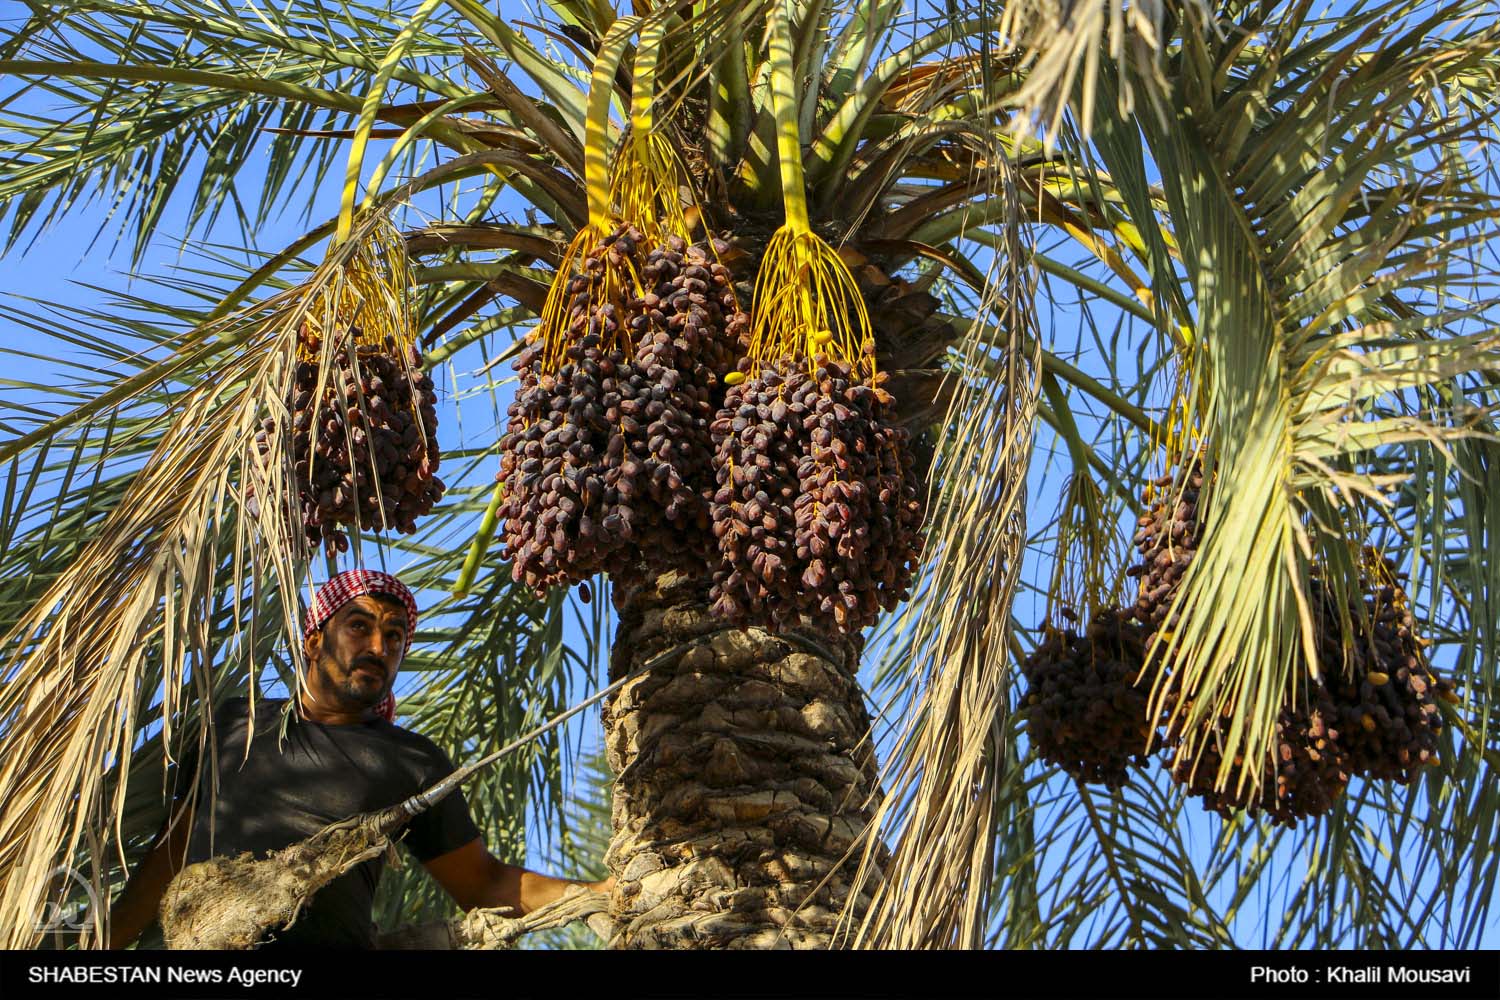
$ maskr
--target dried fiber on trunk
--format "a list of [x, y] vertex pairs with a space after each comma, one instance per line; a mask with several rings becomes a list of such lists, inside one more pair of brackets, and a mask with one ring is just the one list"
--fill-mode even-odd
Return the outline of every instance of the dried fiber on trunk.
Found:
[[608, 916], [609, 898], [582, 885], [552, 902], [523, 915], [508, 908], [475, 908], [461, 917], [405, 927], [380, 935], [376, 947], [381, 950], [504, 950], [514, 948], [518, 939], [527, 934], [561, 927], [582, 920], [606, 943], [613, 937], [613, 923]]
[[[866, 736], [869, 721], [855, 677], [856, 659], [852, 646], [835, 636], [726, 628], [710, 614], [701, 586], [674, 574], [624, 594], [611, 676], [623, 676], [660, 650], [686, 643], [681, 655], [628, 681], [605, 705], [606, 750], [618, 777], [614, 797], [614, 838], [606, 859], [617, 880], [614, 915], [619, 924], [618, 946], [629, 948], [827, 948], [833, 942], [840, 910], [850, 893], [845, 854], [868, 823], [877, 796], [876, 764]], [[869, 900], [863, 896], [853, 902], [856, 919]]]

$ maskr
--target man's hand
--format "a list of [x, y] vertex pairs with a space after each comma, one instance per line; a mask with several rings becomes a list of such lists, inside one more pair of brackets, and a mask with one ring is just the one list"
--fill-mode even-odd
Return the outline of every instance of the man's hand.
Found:
[[[608, 916], [609, 901], [601, 890], [611, 881], [572, 883], [558, 900], [524, 915], [517, 915], [513, 909], [476, 907], [467, 911], [464, 917], [448, 922], [451, 939], [460, 948], [467, 950], [489, 950], [513, 948], [520, 937], [533, 932], [558, 928], [584, 920], [602, 938], [609, 941], [614, 935], [613, 923]], [[596, 918], [603, 918], [603, 925], [596, 923]]]
[[524, 915], [559, 898], [574, 886], [584, 886], [596, 892], [611, 892], [614, 886], [613, 876], [597, 883], [554, 878], [501, 862], [488, 852], [480, 837], [467, 844], [427, 862], [424, 866], [463, 909], [509, 907]]

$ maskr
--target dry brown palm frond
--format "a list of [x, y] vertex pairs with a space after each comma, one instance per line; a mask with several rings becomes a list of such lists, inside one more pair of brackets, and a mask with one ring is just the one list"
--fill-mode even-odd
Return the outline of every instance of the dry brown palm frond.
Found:
[[[255, 632], [272, 627], [297, 635], [296, 601], [283, 601], [283, 621], [259, 622], [252, 603], [243, 628], [230, 635], [212, 635], [215, 571], [229, 564], [236, 603], [267, 587], [294, 594], [309, 562], [290, 460], [290, 418], [285, 405], [297, 358], [299, 326], [355, 298], [367, 324], [400, 308], [400, 292], [353, 282], [348, 274], [370, 266], [368, 240], [385, 232], [384, 245], [399, 249], [399, 238], [383, 218], [369, 217], [306, 283], [194, 330], [161, 366], [162, 378], [190, 370], [204, 373], [180, 396], [170, 425], [128, 491], [75, 560], [0, 643], [0, 734], [6, 748], [0, 779], [8, 794], [0, 805], [0, 938], [6, 947], [32, 947], [41, 935], [35, 923], [59, 865], [77, 864], [80, 848], [103, 870], [107, 852], [118, 847], [118, 829], [137, 720], [156, 698], [147, 664], [160, 663], [160, 710], [171, 746], [173, 720], [183, 718], [185, 691], [210, 698], [216, 666], [242, 649], [255, 647]], [[277, 419], [262, 453], [255, 436], [269, 414]], [[121, 779], [109, 788], [104, 778], [117, 764]], [[100, 921], [92, 929], [100, 941], [107, 930]]]
[[[872, 824], [850, 898], [866, 887], [874, 897], [861, 925], [850, 928], [849, 943], [856, 948], [921, 948], [978, 947], [983, 942], [990, 884], [999, 774], [1003, 765], [1011, 607], [1024, 547], [1026, 471], [1030, 460], [1040, 358], [1034, 333], [1029, 249], [1023, 237], [1021, 201], [1008, 162], [996, 151], [990, 189], [1011, 206], [1005, 251], [996, 255], [981, 312], [992, 312], [1009, 339], [997, 364], [979, 322], [960, 344], [954, 377], [960, 382], [948, 412], [933, 481], [947, 484], [931, 507], [923, 594], [905, 610], [893, 630], [905, 637], [912, 665], [897, 700], [913, 705], [881, 779], [886, 793]], [[876, 870], [877, 854], [892, 833], [896, 844], [882, 874]]]
[[879, 98], [882, 108], [892, 111], [922, 114], [939, 102], [964, 91], [972, 84], [972, 78], [982, 60], [980, 54], [972, 54], [957, 58], [945, 58], [919, 63], [899, 74]]
[[[1118, 91], [1119, 112], [1125, 115], [1136, 109], [1138, 88], [1159, 115], [1168, 86], [1159, 64], [1168, 31], [1169, 4], [1161, 0], [1029, 0], [1003, 4], [996, 16], [996, 29], [1007, 50], [1020, 54], [1017, 72], [1025, 81], [1013, 100], [1022, 109], [1012, 126], [1022, 139], [1039, 125], [1049, 150], [1058, 139], [1064, 114], [1075, 100], [1085, 130], [1094, 119], [1097, 68], [1102, 55], [1107, 55], [1120, 69], [1125, 84]], [[1212, 22], [1200, 0], [1188, 0], [1188, 5], [1200, 9], [1204, 22]]]

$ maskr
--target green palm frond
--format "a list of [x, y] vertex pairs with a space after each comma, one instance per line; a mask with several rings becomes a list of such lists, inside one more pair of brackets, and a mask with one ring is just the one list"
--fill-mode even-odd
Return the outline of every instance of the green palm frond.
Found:
[[[189, 228], [209, 227], [226, 207], [247, 235], [287, 208], [290, 192], [311, 193], [336, 157], [335, 140], [316, 133], [340, 128], [360, 107], [358, 83], [374, 69], [374, 56], [395, 34], [390, 8], [345, 3], [342, 17], [332, 18], [320, 3], [279, 4], [253, 19], [229, 16], [220, 5], [189, 0], [167, 4], [105, 0], [69, 0], [59, 4], [31, 3], [35, 28], [27, 45], [4, 63], [0, 75], [30, 81], [9, 96], [0, 145], [7, 181], [0, 188], [0, 210], [9, 212], [9, 243], [63, 215], [105, 200], [104, 213], [118, 219], [121, 234], [133, 236], [133, 256], [139, 259], [177, 188], [192, 185]], [[425, 68], [454, 60], [458, 47], [429, 34], [421, 39], [397, 80], [419, 99], [467, 93]], [[267, 168], [248, 186], [240, 174], [269, 140]], [[410, 124], [413, 108], [386, 108], [386, 120]]]
[[[1447, 82], [1494, 62], [1494, 28], [1476, 29], [1455, 38], [1428, 39], [1433, 23], [1410, 25], [1402, 44], [1371, 54], [1369, 46], [1398, 26], [1404, 5], [1390, 5], [1361, 16], [1366, 26], [1345, 48], [1299, 47], [1301, 12], [1293, 8], [1276, 30], [1279, 52], [1257, 53], [1242, 77], [1234, 71], [1237, 45], [1215, 49], [1189, 33], [1177, 87], [1180, 113], [1206, 125], [1166, 130], [1146, 116], [1141, 129], [1159, 165], [1183, 262], [1184, 295], [1194, 307], [1192, 423], [1209, 448], [1216, 484], [1202, 554], [1189, 568], [1178, 606], [1186, 625], [1158, 652], [1176, 663], [1179, 687], [1196, 695], [1191, 724], [1229, 705], [1234, 716], [1225, 753], [1258, 761], [1268, 751], [1276, 710], [1300, 681], [1297, 667], [1311, 647], [1307, 578], [1317, 568], [1344, 594], [1364, 519], [1356, 502], [1379, 504], [1389, 481], [1364, 470], [1370, 452], [1405, 441], [1442, 449], [1454, 438], [1484, 432], [1484, 414], [1458, 400], [1425, 400], [1421, 411], [1403, 411], [1412, 393], [1497, 364], [1495, 334], [1460, 330], [1474, 307], [1456, 298], [1469, 283], [1460, 262], [1463, 247], [1496, 218], [1494, 204], [1452, 152], [1488, 127], [1484, 118], [1456, 112], [1436, 126], [1429, 114]], [[1294, 72], [1312, 75], [1283, 107], [1272, 103], [1279, 81]], [[1336, 87], [1340, 109], [1311, 137], [1301, 121], [1329, 106]], [[1241, 25], [1235, 37], [1263, 28], [1258, 21]], [[1203, 66], [1225, 67], [1213, 79], [1199, 75]]]
[[[1464, 245], [1494, 232], [1494, 203], [1454, 144], [1492, 128], [1467, 95], [1477, 81], [1493, 78], [1496, 43], [1487, 23], [1456, 9], [1402, 26], [1410, 8], [1395, 4], [1336, 22], [1304, 22], [1295, 6], [1269, 35], [1307, 63], [1222, 52], [1179, 62], [1178, 103], [1195, 125], [1159, 124], [1146, 114], [1124, 128], [1100, 107], [1092, 137], [1124, 196], [1114, 204], [1142, 234], [1165, 233], [1157, 251], [1148, 239], [1132, 251], [1153, 279], [1152, 297], [1191, 307], [1201, 392], [1192, 399], [1206, 440], [1250, 453], [1276, 406], [1290, 406], [1289, 451], [1279, 465], [1219, 470], [1236, 494], [1273, 496], [1260, 482], [1285, 483], [1281, 522], [1301, 571], [1275, 558], [1247, 573], [1259, 541], [1246, 529], [1267, 516], [1253, 506], [1223, 515], [1219, 553], [1198, 579], [1205, 592], [1220, 587], [1215, 613], [1183, 597], [1205, 660], [1249, 686], [1237, 713], [1243, 738], [1269, 722], [1303, 660], [1294, 591], [1321, 551], [1368, 541], [1410, 570], [1435, 662], [1477, 690], [1494, 690], [1494, 670], [1481, 659], [1495, 636], [1493, 501], [1483, 490], [1493, 476], [1493, 280]], [[1490, 907], [1485, 840], [1495, 835], [1494, 797], [1473, 791], [1497, 759], [1485, 714], [1466, 706], [1449, 714], [1442, 768], [1409, 792], [1357, 779], [1335, 815], [1294, 836], [1242, 820], [1222, 825], [1219, 847], [1180, 870], [1199, 873], [1211, 901], [1234, 888], [1220, 912], [1238, 944], [1266, 946], [1404, 946], [1475, 941]], [[1185, 68], [1207, 62], [1232, 96], [1225, 103], [1254, 119], [1233, 149], [1253, 167], [1183, 167], [1182, 161], [1223, 151], [1184, 151], [1199, 136], [1218, 141], [1233, 130], [1203, 124], [1205, 93]], [[1017, 871], [1027, 900], [1040, 873], [1052, 872], [1061, 897], [1087, 890], [1046, 852]], [[1255, 321], [1244, 266], [1285, 258], [1284, 276], [1264, 282], [1267, 317]], [[1153, 367], [1143, 357], [1127, 363], [1103, 343], [1096, 357], [1123, 381], [1144, 380]], [[1347, 66], [1375, 99], [1361, 103], [1328, 65]], [[1164, 179], [1159, 189], [1149, 185], [1135, 124]], [[1150, 825], [1165, 831], [1182, 821], [1175, 806], [1162, 804]], [[1380, 511], [1364, 527], [1347, 513], [1352, 497]], [[1175, 311], [1155, 318], [1170, 356]], [[1182, 639], [1166, 656], [1180, 662], [1196, 650]], [[1454, 69], [1417, 82], [1414, 65]], [[1254, 178], [1254, 202], [1234, 187], [1240, 176]], [[1245, 81], [1257, 76], [1268, 97], [1251, 99]], [[1275, 392], [1250, 388], [1268, 379], [1285, 379]], [[1282, 872], [1312, 863], [1301, 883]], [[1279, 647], [1269, 637], [1279, 629], [1292, 633]], [[1341, 52], [1337, 43], [1352, 37], [1361, 47]], [[1303, 534], [1314, 538], [1305, 554], [1295, 542]], [[1074, 384], [1074, 398], [1100, 401]], [[1246, 655], [1246, 636], [1264, 644]], [[1231, 38], [1255, 35], [1243, 24]]]

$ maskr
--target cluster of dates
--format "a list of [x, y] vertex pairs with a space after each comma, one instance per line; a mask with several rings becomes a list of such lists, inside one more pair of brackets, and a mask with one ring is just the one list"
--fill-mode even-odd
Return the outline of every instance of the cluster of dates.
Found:
[[1429, 668], [1406, 595], [1389, 563], [1377, 563], [1363, 581], [1364, 609], [1350, 609], [1356, 626], [1355, 641], [1344, 646], [1332, 602], [1322, 593], [1315, 594], [1319, 628], [1317, 647], [1337, 713], [1340, 746], [1353, 773], [1409, 785], [1420, 773], [1420, 769], [1438, 762], [1438, 739], [1443, 725], [1437, 699], [1457, 701], [1450, 682]]
[[1081, 633], [1071, 628], [1050, 629], [1035, 651], [1024, 660], [1021, 668], [1029, 686], [1024, 702], [1029, 718], [1028, 735], [1040, 758], [1085, 781], [1116, 787], [1126, 782], [1131, 768], [1142, 768], [1156, 747], [1155, 726], [1150, 723], [1149, 706], [1150, 684], [1140, 675], [1145, 661], [1145, 631], [1120, 610], [1107, 609], [1095, 614]]
[[[705, 571], [709, 523], [702, 483], [712, 474], [709, 424], [724, 374], [731, 368], [748, 329], [748, 317], [738, 308], [729, 272], [703, 249], [677, 239], [644, 254], [639, 231], [623, 226], [587, 255], [566, 288], [566, 334], [561, 365], [548, 372], [545, 344], [533, 343], [514, 362], [521, 379], [501, 446], [503, 556], [511, 560], [513, 577], [540, 593], [553, 586], [581, 583], [600, 571], [617, 574], [679, 569]], [[610, 268], [639, 286], [639, 294], [611, 295], [606, 292]]]
[[[429, 513], [445, 492], [444, 482], [436, 476], [440, 461], [437, 439], [436, 392], [416, 346], [402, 348], [388, 338], [377, 348], [351, 346], [361, 339], [356, 331], [347, 331], [343, 343], [336, 345], [327, 372], [317, 359], [297, 362], [290, 404], [294, 477], [308, 541], [324, 546], [329, 555], [349, 549], [348, 530], [415, 532], [415, 519]], [[270, 417], [256, 437], [263, 454], [275, 432], [275, 417]], [[304, 332], [304, 356], [318, 357], [319, 341]]]
[[755, 373], [746, 358], [751, 320], [739, 307], [732, 276], [709, 249], [674, 239], [646, 252], [640, 232], [621, 226], [585, 257], [564, 290], [562, 354], [551, 364], [545, 343], [532, 343], [514, 363], [521, 380], [501, 448], [503, 558], [511, 559], [513, 578], [537, 590], [579, 583], [600, 572], [634, 580], [671, 569], [712, 578], [714, 606], [727, 620], [777, 629], [802, 624], [851, 635], [906, 596], [920, 548], [921, 503], [906, 431], [894, 424], [892, 397], [876, 380], [861, 381], [845, 366], [823, 360], [764, 365]]
[[711, 594], [715, 614], [728, 620], [761, 623], [782, 629], [809, 619], [843, 635], [857, 632], [906, 598], [924, 541], [920, 533], [922, 509], [907, 433], [892, 420], [893, 397], [881, 387], [881, 375], [866, 385], [848, 365], [818, 356], [811, 371], [805, 362], [762, 366], [758, 373], [728, 391], [724, 406], [711, 428], [716, 448], [717, 487], [710, 511], [720, 559]]
[[1158, 717], [1151, 718], [1147, 695], [1160, 672], [1171, 673], [1171, 662], [1156, 662], [1148, 673], [1146, 652], [1177, 626], [1171, 608], [1201, 540], [1206, 485], [1199, 455], [1175, 472], [1151, 483], [1143, 497], [1145, 509], [1133, 538], [1138, 560], [1126, 573], [1137, 580], [1136, 600], [1126, 608], [1100, 610], [1082, 634], [1053, 629], [1024, 664], [1030, 737], [1041, 758], [1086, 781], [1117, 785], [1154, 750], [1192, 747], [1192, 753], [1172, 753], [1171, 776], [1208, 809], [1227, 816], [1243, 810], [1286, 825], [1330, 811], [1354, 775], [1410, 784], [1425, 766], [1436, 763], [1441, 718], [1436, 699], [1456, 700], [1450, 684], [1435, 674], [1426, 660], [1407, 597], [1389, 563], [1374, 559], [1361, 583], [1362, 596], [1345, 614], [1355, 627], [1352, 644], [1345, 645], [1337, 605], [1317, 578], [1312, 591], [1321, 679], [1305, 678], [1279, 714], [1271, 751], [1256, 789], [1234, 781], [1217, 788], [1230, 719], [1211, 713], [1193, 734], [1161, 726], [1180, 693], [1169, 687]]

